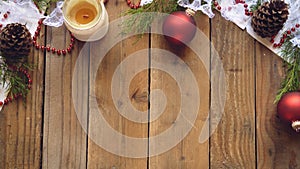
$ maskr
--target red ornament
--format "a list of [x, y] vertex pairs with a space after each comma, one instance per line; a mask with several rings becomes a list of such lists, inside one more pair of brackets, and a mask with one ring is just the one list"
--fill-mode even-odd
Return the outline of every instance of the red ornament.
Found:
[[182, 11], [177, 11], [172, 13], [164, 20], [163, 27], [163, 33], [167, 41], [171, 43], [173, 45], [181, 46], [186, 43], [189, 43], [194, 37], [197, 29], [196, 27], [196, 23], [193, 17], [187, 14], [186, 12]]
[[291, 92], [286, 94], [285, 94], [278, 103], [277, 106], [277, 113], [280, 119], [284, 120], [286, 122], [291, 124], [293, 129], [298, 132], [300, 132], [300, 92]]

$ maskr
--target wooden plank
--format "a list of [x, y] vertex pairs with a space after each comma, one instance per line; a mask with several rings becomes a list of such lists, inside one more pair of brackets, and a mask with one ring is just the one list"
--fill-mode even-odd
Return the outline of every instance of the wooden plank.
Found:
[[256, 45], [256, 51], [257, 60], [256, 58], [257, 71], [256, 75], [257, 83], [257, 90], [256, 94], [257, 98], [256, 104], [257, 112], [257, 136], [258, 168], [272, 168], [276, 169], [287, 168], [297, 168], [300, 161], [300, 155], [298, 151], [300, 147], [299, 140], [300, 136], [296, 133], [288, 126], [280, 122], [280, 121], [276, 116], [276, 106], [273, 102], [278, 89], [280, 88], [280, 84], [283, 79], [285, 75], [282, 59], [277, 56], [260, 44], [258, 42]]
[[[84, 43], [76, 42], [71, 54], [67, 54], [66, 56], [60, 56], [51, 53], [47, 53], [46, 58], [45, 92], [44, 115], [44, 122], [43, 155], [42, 167], [46, 169], [67, 168], [73, 169], [77, 168], [79, 169], [86, 168], [86, 135], [79, 122], [73, 105], [72, 96], [72, 89], [77, 90], [77, 97], [85, 97], [88, 93], [88, 72], [86, 71], [79, 72], [73, 72], [74, 67], [77, 60], [78, 55]], [[70, 35], [63, 25], [61, 28], [49, 28], [47, 31], [47, 45], [62, 49], [68, 47], [70, 43]], [[87, 120], [88, 105], [88, 101], [86, 100], [79, 104], [82, 113], [77, 116]], [[88, 67], [88, 60], [79, 60], [78, 62], [84, 67]], [[75, 73], [77, 74], [78, 79], [75, 79], [76, 84], [72, 84], [72, 78]], [[88, 51], [81, 51], [84, 53], [88, 53]]]
[[[160, 150], [164, 153], [149, 158], [149, 168], [173, 168], [171, 169], [182, 168], [188, 169], [197, 168], [209, 168], [208, 141], [199, 144], [199, 136], [204, 126], [203, 126], [209, 111], [209, 62], [204, 63], [199, 57], [199, 53], [194, 53], [189, 47], [183, 48], [171, 47], [162, 35], [151, 34], [151, 66], [155, 67], [155, 63], [161, 63], [166, 66], [161, 70], [155, 68], [151, 69], [151, 91], [158, 89], [164, 93], [165, 97], [159, 97], [151, 94], [150, 109], [150, 115], [155, 114], [158, 110], [162, 110], [162, 113], [156, 120], [150, 116], [150, 135], [153, 139], [153, 145], [150, 139], [150, 155], [154, 155], [151, 152]], [[209, 28], [209, 19], [206, 15], [194, 16], [198, 27], [202, 33], [206, 35], [205, 39], [201, 39], [196, 36], [191, 43], [197, 48], [201, 48], [201, 54], [208, 62], [210, 57]], [[196, 113], [196, 118], [194, 123], [186, 119], [189, 122], [182, 124], [182, 118], [187, 118], [180, 112], [186, 104], [192, 107], [196, 105], [201, 106], [195, 111], [190, 108], [188, 114]], [[198, 87], [200, 102], [192, 99], [188, 101], [181, 102], [186, 94], [193, 95]], [[177, 131], [171, 135], [173, 137], [165, 138], [160, 141], [155, 141], [155, 137], [161, 137], [166, 133], [170, 132], [168, 129], [172, 128], [177, 125], [181, 127], [174, 129]], [[170, 148], [169, 151], [163, 149], [175, 139], [180, 139], [173, 136], [179, 136], [184, 139]], [[189, 75], [193, 76], [196, 81], [194, 87], [191, 81], [183, 80]], [[192, 127], [187, 136], [182, 136], [178, 133], [184, 132], [187, 126]], [[175, 59], [166, 58], [165, 50], [171, 52], [175, 55]], [[177, 71], [167, 71], [167, 68], [176, 67]], [[156, 54], [154, 48], [162, 49], [161, 53]], [[188, 88], [193, 89], [193, 93], [185, 93]], [[183, 71], [188, 67], [192, 71], [189, 73]], [[209, 133], [207, 127], [204, 132]], [[161, 29], [161, 23], [157, 26]], [[205, 63], [208, 66], [206, 71]], [[162, 109], [164, 104], [166, 107]], [[179, 79], [174, 78], [179, 76]]]
[[[225, 20], [217, 13], [211, 23], [212, 34], [211, 32], [212, 42], [218, 53], [222, 61], [225, 72], [227, 89], [224, 113], [218, 127], [211, 137], [210, 158], [211, 168], [256, 168], [255, 141], [255, 72], [254, 41], [247, 33], [240, 30], [236, 25]], [[216, 74], [219, 72], [212, 72], [212, 74]]]
[[[114, 104], [112, 96], [112, 92], [129, 92], [126, 96], [130, 99], [129, 103], [124, 103], [124, 105], [131, 104], [137, 109], [141, 111], [147, 111], [148, 107], [148, 71], [146, 70], [140, 72], [130, 81], [130, 85], [126, 87], [124, 83], [117, 83], [115, 87], [112, 87], [112, 78], [119, 65], [123, 79], [129, 78], [129, 67], [134, 68], [140, 62], [138, 58], [132, 61], [130, 65], [121, 63], [132, 54], [137, 51], [148, 48], [148, 40], [147, 36], [139, 40], [137, 44], [133, 45], [136, 40], [136, 37], [131, 37], [120, 42], [113, 46], [105, 56], [98, 66], [95, 60], [99, 60], [99, 54], [107, 49], [107, 44], [114, 42], [118, 35], [113, 33], [115, 28], [110, 25], [109, 33], [101, 40], [97, 42], [91, 43], [90, 50], [90, 71], [90, 101], [96, 98], [97, 102], [96, 105], [90, 102], [89, 129], [89, 135], [91, 139], [88, 140], [88, 168], [91, 169], [97, 168], [102, 169], [110, 168], [121, 169], [143, 169], [147, 168], [147, 158], [132, 158], [121, 156], [120, 152], [126, 151], [128, 152], [137, 150], [139, 148], [132, 145], [128, 146], [125, 138], [120, 140], [111, 139], [111, 132], [109, 133], [105, 130], [103, 130], [103, 126], [107, 125], [117, 132], [123, 135], [136, 138], [147, 138], [148, 132], [148, 124], [134, 122], [122, 116], [116, 108], [119, 104]], [[108, 2], [106, 6], [109, 16], [110, 23], [112, 22], [120, 17], [121, 12], [129, 9], [126, 3], [122, 0]], [[105, 150], [102, 146], [101, 142], [110, 142], [115, 148], [115, 154], [109, 151], [112, 149]], [[90, 112], [97, 112], [96, 115], [101, 114], [105, 119], [108, 124], [100, 124], [96, 117]], [[93, 81], [92, 77], [95, 77], [95, 84]], [[148, 63], [147, 58], [144, 63]], [[145, 145], [142, 149], [148, 147]], [[97, 109], [99, 108], [100, 112]]]
[[[27, 100], [25, 104], [21, 99], [10, 104], [4, 107], [0, 114], [0, 122], [1, 120], [0, 129], [0, 164], [1, 168], [40, 168], [41, 152], [41, 140], [43, 103], [44, 69], [44, 53], [33, 49], [29, 57], [29, 62], [33, 63], [36, 67], [33, 72], [30, 72], [33, 81], [32, 88], [27, 97]], [[44, 30], [42, 30], [40, 36], [39, 43], [43, 43], [44, 37]]]

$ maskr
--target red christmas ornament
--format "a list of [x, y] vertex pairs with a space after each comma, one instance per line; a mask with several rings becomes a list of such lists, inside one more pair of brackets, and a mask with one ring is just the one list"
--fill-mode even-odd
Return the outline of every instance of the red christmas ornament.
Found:
[[298, 132], [300, 132], [300, 92], [291, 92], [286, 94], [285, 94], [278, 103], [277, 106], [277, 113], [280, 119], [284, 120], [286, 122], [291, 124], [293, 129]]
[[172, 13], [164, 20], [163, 27], [163, 33], [167, 41], [171, 43], [173, 45], [181, 46], [186, 43], [190, 42], [194, 37], [196, 32], [196, 23], [193, 17], [186, 12], [182, 11], [177, 11]]

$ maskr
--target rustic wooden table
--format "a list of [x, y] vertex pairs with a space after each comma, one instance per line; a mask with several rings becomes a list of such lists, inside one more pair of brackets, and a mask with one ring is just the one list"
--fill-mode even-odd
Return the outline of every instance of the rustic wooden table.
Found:
[[[224, 19], [218, 14], [211, 20], [202, 14], [195, 17], [199, 29], [206, 34], [219, 54], [225, 72], [227, 88], [224, 114], [216, 130], [206, 142], [199, 143], [199, 135], [208, 114], [212, 96], [210, 78], [201, 62], [189, 48], [174, 51], [162, 36], [153, 34], [145, 36], [136, 45], [132, 46], [135, 37], [128, 38], [116, 44], [107, 54], [102, 61], [96, 72], [89, 71], [95, 68], [93, 51], [101, 45], [102, 41], [86, 44], [90, 48], [83, 48], [84, 43], [77, 41], [73, 52], [64, 56], [59, 56], [34, 50], [30, 58], [38, 66], [32, 73], [34, 83], [28, 97], [25, 108], [22, 101], [14, 102], [5, 107], [0, 113], [0, 168], [11, 169], [15, 168], [74, 169], [144, 169], [148, 168], [167, 169], [241, 168], [282, 169], [286, 168], [293, 169], [299, 168], [300, 158], [300, 136], [284, 125], [276, 117], [276, 107], [273, 103], [274, 97], [284, 75], [282, 60], [232, 23]], [[79, 122], [74, 107], [75, 103], [82, 111], [81, 118], [86, 118], [90, 128], [94, 121], [88, 114], [93, 108], [88, 99], [76, 103], [72, 102], [72, 87], [79, 91], [77, 97], [88, 98], [96, 97], [99, 108], [103, 110], [103, 115], [113, 129], [125, 135], [138, 138], [155, 136], [176, 123], [176, 118], [180, 109], [180, 93], [177, 82], [165, 72], [157, 69], [144, 70], [137, 74], [130, 83], [129, 92], [129, 97], [133, 106], [139, 110], [154, 109], [162, 100], [154, 100], [154, 103], [148, 103], [148, 93], [154, 89], [162, 89], [166, 96], [167, 105], [162, 115], [156, 120], [150, 123], [136, 123], [126, 119], [119, 114], [112, 100], [110, 87], [113, 74], [118, 65], [128, 56], [137, 51], [154, 47], [175, 52], [190, 67], [196, 78], [201, 96], [201, 104], [194, 126], [187, 136], [171, 150], [157, 156], [141, 158], [131, 158], [123, 157], [107, 152], [95, 143], [82, 128]], [[58, 28], [44, 28], [39, 42], [62, 48], [68, 44], [70, 40], [69, 32], [64, 27]], [[106, 6], [111, 21], [120, 17], [120, 13], [128, 9], [127, 4], [123, 0], [109, 1]], [[76, 60], [86, 69], [79, 72], [74, 72]], [[79, 60], [78, 54], [81, 50], [87, 59]], [[79, 77], [76, 84], [71, 83], [75, 73]], [[107, 134], [101, 133], [95, 136], [105, 140]], [[96, 82], [92, 84], [90, 77], [96, 75]], [[123, 141], [114, 147], [122, 149]], [[91, 90], [95, 90], [95, 96], [91, 94]], [[104, 37], [111, 40], [115, 37]], [[151, 63], [151, 53], [148, 61]]]

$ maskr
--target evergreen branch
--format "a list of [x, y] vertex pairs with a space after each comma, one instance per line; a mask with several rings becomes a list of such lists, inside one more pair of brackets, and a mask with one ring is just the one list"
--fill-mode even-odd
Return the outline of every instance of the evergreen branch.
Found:
[[54, 3], [58, 1], [59, 0], [34, 0], [32, 1], [36, 4], [40, 11], [46, 12], [49, 7], [50, 7], [51, 3]]
[[140, 39], [143, 35], [143, 34], [147, 32], [151, 25], [154, 19], [154, 15], [149, 12], [151, 12], [170, 13], [178, 10], [178, 7], [177, 0], [168, 0], [170, 1], [162, 0], [153, 0], [153, 2], [149, 4], [147, 4], [137, 9], [130, 9], [124, 13], [123, 12], [123, 16], [130, 15], [131, 15], [131, 17], [123, 22], [121, 26], [122, 30], [122, 35], [125, 35], [131, 33], [139, 33], [138, 39]]
[[[19, 71], [16, 71], [21, 67], [15, 67], [13, 68], [9, 66], [4, 62], [0, 63], [0, 69], [3, 71], [0, 71], [0, 85], [1, 83], [3, 88], [6, 84], [7, 86], [6, 90], [10, 91], [8, 95], [8, 97], [12, 97], [11, 98], [21, 95], [25, 101], [29, 90], [28, 87], [28, 79], [25, 74]], [[30, 70], [35, 66], [28, 64], [30, 63], [23, 63], [22, 66], [21, 66], [23, 70]]]
[[262, 4], [262, 0], [257, 0], [256, 4], [251, 6], [250, 7], [250, 11], [252, 12], [256, 12], [254, 11], [258, 10], [259, 6], [263, 5]]
[[[290, 92], [298, 90], [300, 85], [300, 76], [299, 78], [300, 72], [300, 48], [297, 48], [299, 47], [293, 45], [289, 40], [291, 39], [289, 38], [288, 38], [283, 45], [283, 47], [281, 53], [283, 58], [288, 62], [284, 63], [287, 64], [287, 70], [286, 75], [284, 79], [281, 84], [281, 87], [277, 93], [274, 103], [276, 103], [280, 100], [282, 96], [288, 92]], [[286, 63], [289, 62], [291, 63]]]

